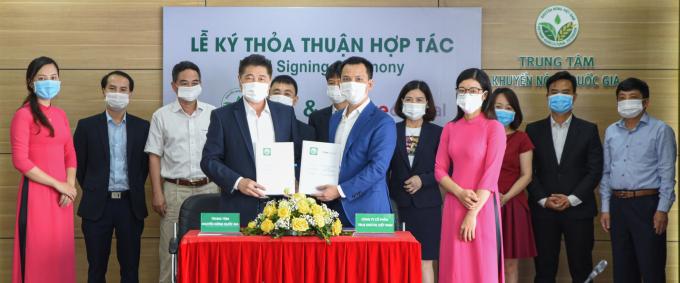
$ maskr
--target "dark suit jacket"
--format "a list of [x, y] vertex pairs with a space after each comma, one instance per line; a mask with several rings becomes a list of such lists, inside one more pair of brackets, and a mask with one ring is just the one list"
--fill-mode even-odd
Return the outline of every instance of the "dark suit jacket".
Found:
[[308, 124], [315, 129], [316, 137], [316, 141], [323, 142], [329, 142], [329, 124], [332, 113], [332, 104], [331, 106], [312, 112], [309, 118]]
[[[212, 111], [210, 124], [207, 135], [207, 139], [202, 154], [201, 167], [204, 173], [221, 188], [221, 197], [220, 209], [227, 212], [240, 212], [241, 225], [245, 226], [249, 221], [254, 219], [260, 211], [260, 201], [256, 198], [242, 194], [240, 191], [232, 191], [235, 182], [241, 177], [257, 180], [253, 146], [249, 130], [244, 102], [240, 100]], [[299, 147], [300, 141], [298, 133], [297, 120], [292, 107], [277, 103], [268, 101], [269, 108], [272, 118], [276, 142], [296, 142], [296, 148], [295, 159], [299, 162]]]
[[560, 163], [558, 164], [553, 142], [550, 117], [527, 125], [526, 132], [535, 146], [533, 161], [533, 180], [528, 188], [530, 196], [530, 205], [534, 217], [545, 218], [554, 217], [561, 213], [539, 206], [538, 200], [548, 197], [554, 193], [569, 195], [573, 194], [583, 202], [577, 206], [571, 207], [562, 212], [564, 216], [574, 219], [591, 218], [597, 214], [597, 209], [593, 191], [598, 185], [602, 176], [603, 164], [603, 150], [596, 124], [572, 116]]
[[[436, 154], [439, 144], [442, 127], [428, 122], [423, 123], [418, 144], [415, 153], [413, 167], [409, 163], [408, 154], [406, 150], [405, 133], [405, 122], [396, 123], [397, 135], [397, 144], [390, 164], [390, 168], [388, 172], [389, 180], [390, 195], [399, 207], [415, 207], [419, 208], [439, 206], [442, 204], [441, 195], [436, 181], [434, 177], [434, 166]], [[415, 175], [418, 175], [422, 181], [422, 185], [421, 189], [411, 196], [403, 187], [405, 181]]]
[[296, 123], [298, 127], [298, 132], [302, 140], [312, 141], [316, 141], [316, 135], [315, 130], [312, 126], [308, 125], [303, 122], [296, 120]]
[[[82, 198], [77, 212], [80, 217], [91, 220], [97, 220], [102, 216], [108, 196], [109, 177], [110, 165], [108, 127], [106, 113], [101, 113], [81, 120], [78, 122], [74, 135], [74, 145], [77, 156], [77, 179], [83, 191]], [[148, 174], [148, 156], [144, 151], [149, 129], [149, 122], [128, 113], [126, 115], [128, 180], [130, 189], [129, 191], [133, 213], [139, 220], [143, 220], [148, 214], [145, 199], [145, 184]]]

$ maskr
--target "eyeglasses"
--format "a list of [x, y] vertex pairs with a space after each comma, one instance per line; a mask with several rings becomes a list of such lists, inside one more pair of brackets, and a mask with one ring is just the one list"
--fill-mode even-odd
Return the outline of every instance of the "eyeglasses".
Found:
[[463, 94], [480, 94], [484, 93], [484, 90], [481, 88], [474, 87], [468, 88], [460, 87], [456, 89], [456, 92], [458, 95]]

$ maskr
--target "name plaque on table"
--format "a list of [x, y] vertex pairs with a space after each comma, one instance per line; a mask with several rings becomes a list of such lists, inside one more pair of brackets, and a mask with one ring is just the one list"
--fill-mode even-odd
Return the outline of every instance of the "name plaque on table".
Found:
[[201, 213], [201, 220], [200, 233], [240, 233], [240, 217], [239, 213]]
[[355, 216], [355, 225], [356, 233], [365, 234], [393, 234], [395, 230], [394, 214], [379, 214], [357, 213]]

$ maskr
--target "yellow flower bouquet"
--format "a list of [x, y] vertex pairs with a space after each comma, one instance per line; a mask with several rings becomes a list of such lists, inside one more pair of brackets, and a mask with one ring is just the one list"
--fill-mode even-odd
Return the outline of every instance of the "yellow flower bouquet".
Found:
[[286, 191], [286, 198], [279, 200], [273, 200], [268, 202], [261, 213], [243, 229], [243, 235], [270, 235], [276, 238], [283, 236], [318, 236], [330, 243], [330, 237], [342, 234], [342, 225], [338, 217], [338, 212], [331, 210], [324, 204], [319, 204], [316, 200], [301, 193], [291, 194]]

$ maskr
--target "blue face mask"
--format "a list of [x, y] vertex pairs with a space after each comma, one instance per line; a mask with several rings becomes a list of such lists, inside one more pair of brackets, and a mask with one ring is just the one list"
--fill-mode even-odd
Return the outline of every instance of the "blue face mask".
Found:
[[43, 80], [39, 81], [34, 81], [34, 90], [36, 94], [39, 98], [49, 100], [57, 96], [60, 90], [60, 81], [52, 80]]
[[496, 116], [498, 121], [507, 127], [509, 125], [514, 121], [515, 116], [515, 112], [503, 109], [495, 109]]
[[554, 112], [560, 114], [564, 113], [572, 109], [573, 105], [573, 96], [571, 95], [561, 93], [557, 93], [549, 96], [548, 101], [549, 108]]

